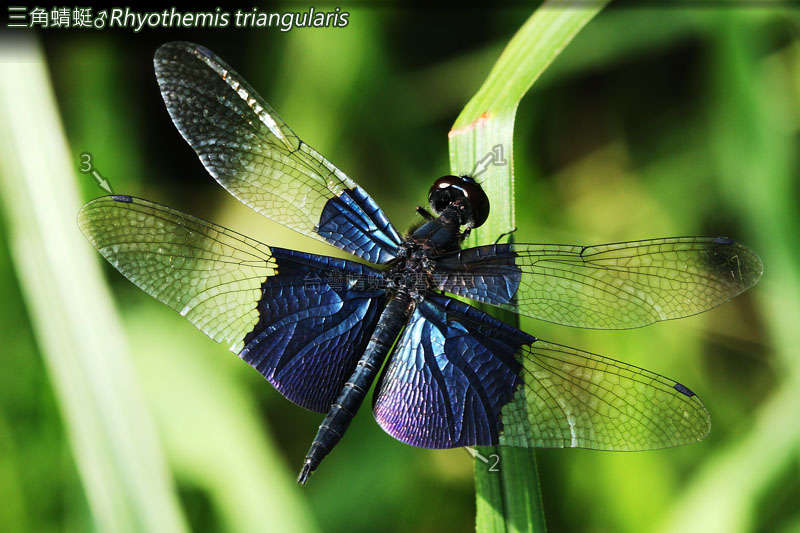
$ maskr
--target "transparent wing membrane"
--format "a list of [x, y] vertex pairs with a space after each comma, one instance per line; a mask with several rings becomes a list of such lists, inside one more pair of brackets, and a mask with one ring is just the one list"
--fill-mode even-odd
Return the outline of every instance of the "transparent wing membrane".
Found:
[[589, 246], [534, 244], [489, 245], [465, 250], [438, 258], [437, 282], [440, 289], [501, 307], [524, 315], [570, 326], [604, 329], [636, 328], [659, 321], [695, 315], [727, 301], [755, 284], [760, 277], [763, 269], [760, 259], [750, 250], [726, 238], [694, 237], [678, 237]]
[[233, 231], [152, 202], [128, 196], [108, 196], [89, 202], [80, 211], [78, 220], [80, 228], [95, 248], [118, 270], [138, 287], [184, 316], [213, 340], [227, 343], [235, 353], [242, 349], [244, 336], [252, 330], [258, 320], [257, 304], [261, 296], [261, 283], [275, 272], [276, 263], [268, 246]]
[[202, 46], [181, 42], [164, 44], [156, 53], [154, 61], [156, 74], [163, 98], [174, 123], [186, 141], [191, 145], [210, 174], [239, 200], [261, 214], [303, 234], [335, 245], [370, 261], [381, 263], [392, 259], [401, 239], [384, 214], [364, 190], [315, 150], [300, 139], [250, 85], [217, 56]]
[[503, 408], [502, 417], [504, 429], [498, 443], [505, 445], [528, 447], [571, 447], [619, 451], [647, 450], [677, 446], [702, 440], [710, 430], [710, 417], [700, 399], [684, 385], [655, 373], [599, 355], [538, 339], [530, 345], [522, 347], [518, 355], [522, 364], [522, 386], [515, 394], [514, 399]]

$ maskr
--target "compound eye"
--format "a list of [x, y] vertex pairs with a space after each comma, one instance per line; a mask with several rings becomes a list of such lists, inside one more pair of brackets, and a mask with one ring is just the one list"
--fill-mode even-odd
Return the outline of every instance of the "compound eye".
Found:
[[479, 184], [472, 178], [468, 176], [445, 175], [437, 179], [430, 189], [428, 197], [431, 209], [438, 215], [450, 205], [455, 204], [461, 207], [462, 213], [460, 223], [474, 228], [482, 225], [488, 217], [489, 211], [489, 200]]
[[434, 182], [429, 191], [428, 198], [431, 209], [438, 215], [453, 201], [458, 197], [464, 195], [455, 187], [460, 183], [462, 178], [452, 175], [446, 175], [439, 178]]
[[467, 200], [468, 204], [471, 209], [471, 214], [470, 227], [477, 228], [484, 224], [488, 217], [490, 210], [490, 204], [488, 198], [480, 185], [471, 178], [464, 177], [461, 185]]

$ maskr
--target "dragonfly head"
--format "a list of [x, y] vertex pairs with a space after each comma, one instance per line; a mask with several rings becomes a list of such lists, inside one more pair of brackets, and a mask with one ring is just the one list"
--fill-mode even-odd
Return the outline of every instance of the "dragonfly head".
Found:
[[429, 191], [428, 198], [431, 209], [436, 215], [440, 215], [448, 208], [458, 214], [459, 224], [468, 226], [470, 228], [476, 228], [482, 225], [488, 217], [490, 207], [488, 198], [479, 184], [472, 178], [468, 176], [461, 176], [447, 175], [439, 178], [434, 182]]

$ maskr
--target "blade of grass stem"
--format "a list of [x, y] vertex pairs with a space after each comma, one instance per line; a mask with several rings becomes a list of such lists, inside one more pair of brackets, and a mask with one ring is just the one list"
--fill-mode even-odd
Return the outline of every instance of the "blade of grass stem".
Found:
[[[460, 114], [449, 134], [450, 163], [453, 174], [470, 174], [481, 159], [500, 148], [505, 165], [492, 164], [478, 178], [490, 199], [492, 210], [486, 224], [471, 234], [468, 245], [487, 244], [515, 228], [514, 176], [513, 169], [513, 132], [515, 115], [520, 100], [532, 85], [585, 24], [600, 11], [606, 1], [577, 5], [546, 1], [525, 23], [510, 41], [482, 86]], [[475, 461], [476, 509], [476, 530], [481, 531], [521, 531], [542, 532], [546, 530], [539, 479], [534, 450], [496, 447], [481, 450], [484, 456], [500, 455], [499, 472], [491, 472], [483, 462]]]
[[186, 526], [150, 415], [145, 408], [125, 346], [124, 337], [95, 255], [78, 230], [75, 217], [80, 204], [75, 185], [74, 170], [53, 98], [43, 56], [33, 39], [21, 39], [4, 43], [0, 57], [0, 153], [0, 187], [15, 265], [33, 324], [59, 404], [97, 530], [102, 531], [186, 531]]

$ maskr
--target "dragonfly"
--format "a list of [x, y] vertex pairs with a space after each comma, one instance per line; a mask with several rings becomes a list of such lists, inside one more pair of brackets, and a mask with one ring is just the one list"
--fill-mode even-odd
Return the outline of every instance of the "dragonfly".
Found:
[[675, 237], [596, 245], [560, 245], [507, 242], [462, 249], [465, 236], [486, 221], [491, 205], [480, 183], [471, 176], [447, 175], [435, 180], [428, 193], [429, 208], [417, 207], [421, 224], [402, 236], [367, 192], [298, 136], [238, 73], [204, 46], [183, 42], [162, 44], [153, 57], [157, 81], [171, 119], [212, 177], [238, 200], [269, 219], [352, 254], [351, 260], [271, 246], [232, 230], [144, 199], [126, 195], [105, 196], [87, 203], [78, 214], [79, 227], [98, 252], [135, 285], [181, 314], [212, 339], [226, 344], [294, 404], [325, 415], [303, 461], [297, 482], [304, 484], [341, 439], [377, 378], [371, 406], [377, 423], [392, 437], [412, 446], [437, 449], [482, 445], [585, 448], [603, 450], [644, 450], [677, 446], [702, 440], [710, 430], [710, 415], [697, 395], [686, 385], [636, 366], [532, 336], [463, 301], [470, 300], [550, 322], [584, 328], [613, 329], [634, 328], [707, 311], [755, 285], [764, 269], [758, 255], [727, 237]]

